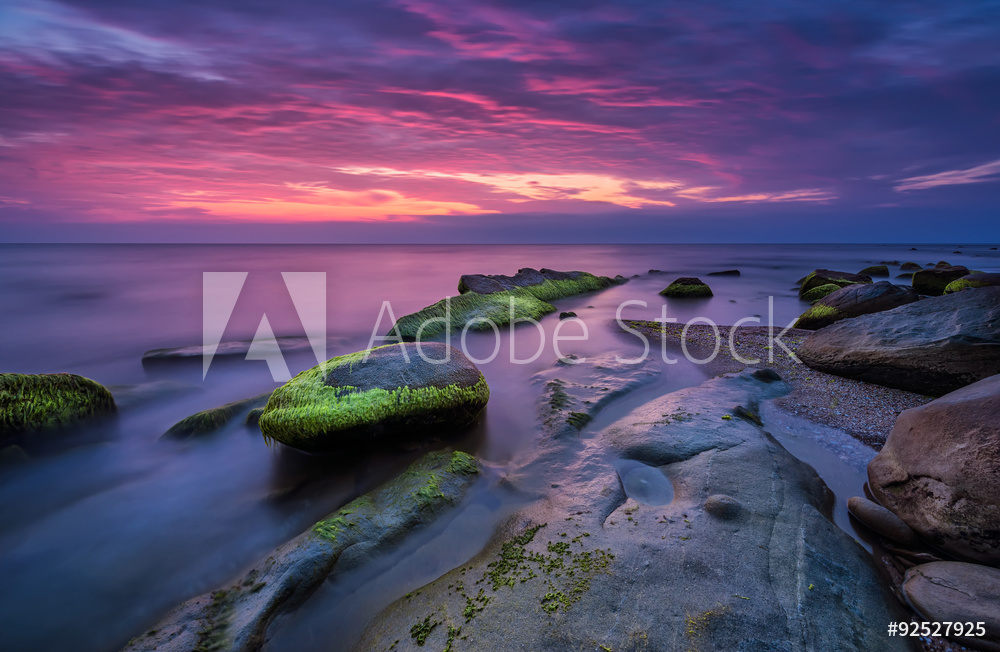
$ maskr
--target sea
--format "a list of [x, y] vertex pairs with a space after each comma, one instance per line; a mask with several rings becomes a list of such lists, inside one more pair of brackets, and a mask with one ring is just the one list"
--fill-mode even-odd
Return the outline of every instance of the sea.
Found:
[[[976, 270], [1000, 272], [1000, 254], [984, 244], [936, 245], [445, 245], [0, 245], [0, 373], [75, 373], [110, 387], [119, 405], [118, 418], [20, 442], [29, 459], [0, 469], [0, 651], [117, 650], [185, 600], [223, 586], [323, 516], [395, 475], [428, 450], [450, 446], [478, 455], [494, 476], [537, 444], [535, 374], [551, 368], [560, 356], [635, 358], [646, 353], [643, 341], [619, 327], [618, 319], [672, 319], [729, 325], [743, 319], [781, 331], [809, 306], [798, 300], [796, 282], [817, 267], [855, 272], [883, 261], [961, 264]], [[383, 344], [393, 320], [455, 294], [462, 274], [513, 274], [522, 267], [580, 270], [629, 280], [605, 291], [553, 301], [557, 310], [537, 323], [471, 332], [450, 342], [476, 359], [491, 388], [490, 404], [478, 424], [454, 438], [387, 446], [360, 456], [312, 456], [266, 442], [259, 431], [237, 420], [212, 434], [180, 441], [161, 437], [172, 425], [195, 412], [271, 391], [291, 375], [317, 364], [319, 355], [332, 357]], [[485, 545], [496, 526], [519, 502], [485, 481], [447, 516], [367, 567], [325, 584], [298, 612], [278, 623], [265, 651], [348, 650], [380, 608], [472, 558]], [[776, 435], [793, 453], [813, 465], [838, 497], [838, 524], [855, 536], [842, 503], [863, 491], [865, 455], [846, 434], [792, 419]], [[600, 429], [645, 400], [704, 381], [703, 367], [684, 359], [587, 426]], [[216, 343], [243, 342], [272, 335], [294, 344], [277, 356], [216, 355], [143, 362], [147, 351]], [[693, 276], [709, 283], [715, 296], [697, 300], [668, 299], [658, 294], [675, 278]], [[579, 319], [562, 327], [558, 312], [574, 311]], [[737, 269], [740, 276], [708, 276], [712, 272]], [[648, 354], [659, 365], [655, 342]]]

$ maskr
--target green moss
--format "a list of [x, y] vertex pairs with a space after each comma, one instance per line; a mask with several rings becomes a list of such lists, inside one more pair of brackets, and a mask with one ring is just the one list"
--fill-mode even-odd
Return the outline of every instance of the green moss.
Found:
[[944, 294], [948, 294], [970, 289], [985, 287], [989, 286], [990, 282], [965, 278], [961, 278], [949, 283], [945, 288], [943, 292]]
[[417, 312], [399, 318], [390, 334], [395, 334], [397, 330], [400, 336], [408, 340], [416, 339], [419, 330], [421, 339], [433, 337], [448, 329], [454, 332], [460, 331], [474, 320], [478, 320], [470, 326], [470, 330], [487, 330], [491, 328], [490, 322], [500, 327], [510, 323], [512, 311], [515, 319], [539, 319], [557, 309], [547, 302], [562, 298], [604, 289], [614, 284], [612, 280], [582, 272], [576, 279], [546, 280], [542, 283], [489, 294], [481, 294], [469, 292], [440, 301]]
[[214, 652], [229, 648], [228, 633], [229, 622], [234, 609], [234, 592], [227, 590], [219, 590], [212, 593], [212, 602], [208, 605], [205, 617], [202, 621], [201, 626], [197, 633], [197, 641], [192, 652]]
[[801, 295], [801, 299], [804, 301], [814, 302], [842, 288], [841, 286], [834, 284], [825, 284], [811, 289]]
[[170, 428], [163, 436], [167, 437], [181, 439], [209, 434], [218, 430], [223, 427], [239, 414], [249, 408], [262, 410], [261, 406], [266, 404], [271, 393], [270, 392], [252, 398], [234, 402], [215, 408], [199, 412], [184, 419]]
[[817, 303], [801, 314], [794, 326], [796, 328], [815, 329], [836, 321], [841, 313], [838, 309], [832, 307]]
[[441, 452], [431, 453], [416, 462], [400, 476], [391, 491], [381, 491], [361, 496], [315, 524], [312, 529], [315, 534], [335, 544], [346, 546], [352, 542], [348, 539], [360, 533], [377, 518], [380, 512], [390, 506], [376, 501], [381, 495], [395, 501], [401, 501], [404, 508], [422, 511], [434, 511], [442, 506], [453, 502], [446, 490], [454, 480], [454, 476], [471, 476], [479, 473], [479, 466], [474, 457], [464, 452], [456, 451], [451, 453]]
[[266, 440], [274, 439], [289, 445], [307, 450], [320, 450], [330, 447], [326, 437], [331, 433], [343, 433], [347, 438], [376, 424], [405, 424], [440, 413], [470, 411], [473, 418], [489, 400], [489, 388], [483, 376], [473, 386], [465, 387], [455, 384], [442, 387], [402, 387], [391, 390], [376, 388], [358, 392], [355, 387], [326, 385], [325, 380], [331, 369], [360, 362], [364, 358], [365, 350], [331, 359], [326, 363], [304, 371], [273, 393], [258, 423]]
[[570, 412], [566, 419], [569, 424], [578, 429], [581, 429], [592, 420], [591, 415], [581, 412]]
[[410, 630], [411, 637], [415, 640], [417, 646], [424, 646], [428, 637], [431, 633], [442, 622], [438, 621], [431, 621], [431, 616], [429, 615], [424, 620], [413, 625]]
[[117, 409], [111, 393], [95, 381], [74, 374], [47, 374], [37, 375], [15, 374], [0, 374], [0, 435], [14, 435], [22, 433], [55, 429], [75, 424], [86, 419], [115, 413]]

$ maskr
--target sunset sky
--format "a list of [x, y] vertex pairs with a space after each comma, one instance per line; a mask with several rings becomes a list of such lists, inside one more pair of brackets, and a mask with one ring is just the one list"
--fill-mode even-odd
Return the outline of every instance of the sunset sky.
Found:
[[333, 2], [218, 0], [30, 2], [0, 0], [0, 241], [149, 240], [431, 242], [460, 241], [696, 241], [997, 241], [1000, 234], [1000, 2], [700, 2], [553, 0], [370, 0]]

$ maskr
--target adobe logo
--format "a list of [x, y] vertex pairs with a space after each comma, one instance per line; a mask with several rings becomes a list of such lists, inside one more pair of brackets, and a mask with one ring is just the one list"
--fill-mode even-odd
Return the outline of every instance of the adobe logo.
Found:
[[[249, 272], [203, 272], [203, 380], [207, 374], [248, 276]], [[320, 365], [327, 361], [326, 346], [326, 272], [282, 272], [283, 281], [307, 337], [310, 346]], [[292, 378], [268, 319], [266, 312], [262, 317], [244, 359], [266, 361], [274, 381], [284, 383]]]

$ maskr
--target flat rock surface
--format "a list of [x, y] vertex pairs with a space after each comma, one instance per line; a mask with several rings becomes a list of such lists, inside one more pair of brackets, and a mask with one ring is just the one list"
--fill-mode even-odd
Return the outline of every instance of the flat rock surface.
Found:
[[[721, 378], [650, 401], [601, 431], [554, 439], [505, 478], [510, 487], [536, 499], [504, 524], [484, 551], [473, 560], [389, 606], [372, 623], [355, 649], [366, 650], [597, 650], [905, 650], [908, 642], [885, 636], [887, 622], [901, 618], [875, 574], [864, 550], [826, 518], [830, 494], [811, 468], [797, 461], [760, 427], [735, 415], [737, 405], [753, 414], [758, 402], [786, 390], [781, 383], [767, 383], [746, 376]], [[670, 504], [653, 506], [627, 498], [617, 467], [625, 459], [659, 470], [676, 492]], [[736, 513], [704, 507], [710, 497], [727, 496], [741, 503]]]
[[985, 631], [983, 638], [1000, 647], [1000, 569], [989, 568], [974, 564], [942, 561], [915, 566], [907, 571], [903, 585], [903, 592], [910, 603], [926, 620], [934, 622], [983, 622]]

